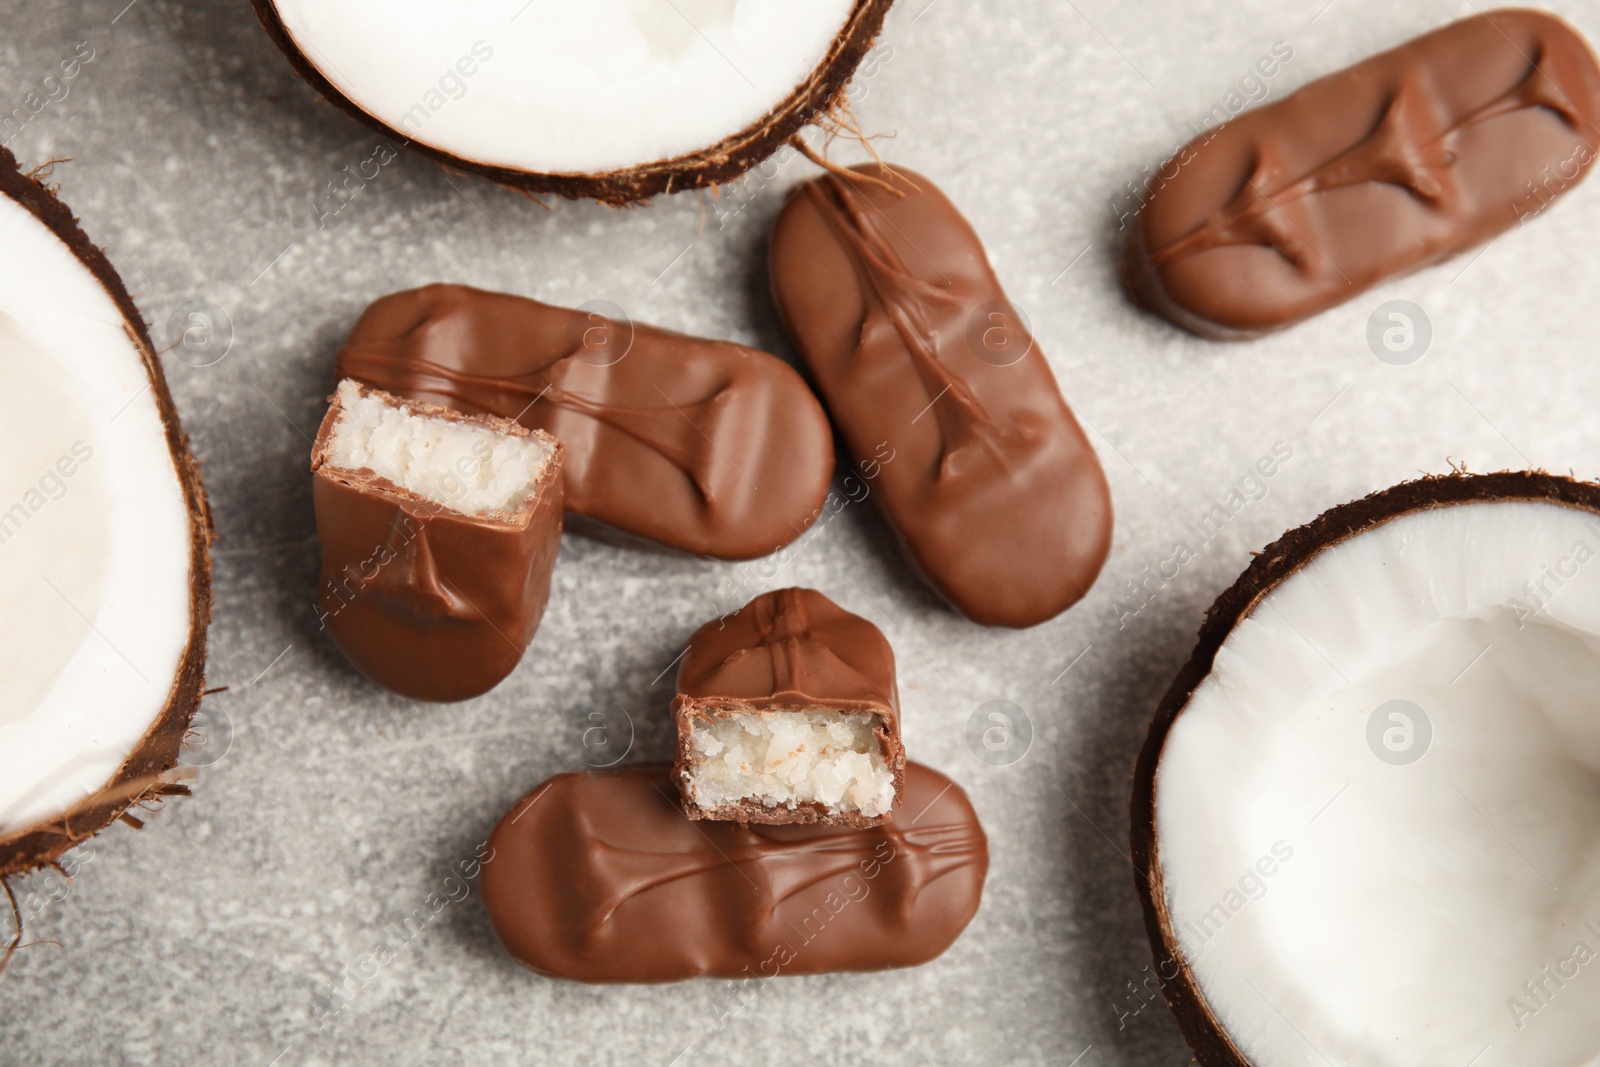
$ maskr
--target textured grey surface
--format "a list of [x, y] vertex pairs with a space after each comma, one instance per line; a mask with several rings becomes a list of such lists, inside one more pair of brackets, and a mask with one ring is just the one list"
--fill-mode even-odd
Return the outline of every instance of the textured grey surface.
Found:
[[[1268, 84], [1272, 96], [1475, 8], [1462, 4], [1367, 0], [901, 1], [855, 111], [887, 156], [931, 175], [970, 214], [1102, 455], [1119, 509], [1113, 556], [1095, 591], [1068, 615], [1028, 632], [984, 631], [944, 609], [908, 575], [870, 510], [852, 506], [782, 564], [718, 564], [642, 554], [567, 536], [545, 624], [521, 669], [489, 697], [446, 708], [392, 699], [357, 677], [318, 634], [311, 606], [317, 558], [305, 462], [338, 342], [370, 299], [434, 279], [464, 282], [569, 304], [610, 299], [639, 320], [791, 353], [774, 325], [763, 269], [765, 234], [786, 188], [810, 169], [793, 161], [760, 189], [667, 199], [635, 211], [536, 202], [402, 154], [318, 229], [328, 183], [372, 156], [379, 139], [312, 96], [269, 43], [243, 0], [11, 2], [0, 19], [0, 110], [8, 111], [83, 40], [96, 58], [10, 142], [26, 166], [65, 156], [53, 179], [114, 260], [162, 340], [173, 308], [198, 299], [227, 309], [235, 337], [227, 358], [203, 369], [167, 356], [166, 370], [206, 477], [219, 528], [210, 680], [231, 689], [206, 703], [214, 744], [196, 754], [195, 797], [170, 803], [140, 833], [118, 826], [86, 848], [71, 886], [52, 873], [18, 882], [35, 939], [0, 982], [0, 1062], [11, 1064], [805, 1063], [1158, 1065], [1189, 1059], [1166, 1008], [1135, 995], [1149, 960], [1126, 851], [1128, 774], [1152, 707], [1187, 652], [1203, 609], [1266, 541], [1334, 504], [1454, 460], [1479, 470], [1530, 465], [1597, 473], [1593, 296], [1600, 188], [1590, 184], [1482, 254], [1393, 283], [1287, 333], [1244, 346], [1203, 343], [1136, 312], [1119, 296], [1111, 263], [1119, 189], [1163, 158], [1281, 39], [1295, 56]], [[543, 778], [597, 758], [582, 742], [596, 712], [635, 724], [631, 759], [668, 755], [669, 665], [701, 620], [780, 584], [811, 584], [882, 625], [900, 657], [908, 750], [964, 784], [988, 826], [994, 862], [982, 911], [954, 949], [931, 965], [899, 973], [778, 980], [752, 995], [709, 980], [659, 988], [588, 988], [533, 977], [499, 952], [475, 892], [450, 879], [509, 805]], [[1119, 595], [1281, 440], [1294, 457], [1140, 613], [1119, 619]], [[1364, 341], [1368, 314], [1390, 297], [1416, 301], [1432, 319], [1432, 349], [1410, 367], [1380, 363]], [[973, 709], [998, 698], [1025, 708], [1037, 736], [1013, 766], [988, 766], [969, 753], [964, 732]], [[1600, 36], [1600, 10], [1576, 1], [1558, 7], [1592, 37]], [[387, 944], [394, 959], [379, 969], [364, 961]]]

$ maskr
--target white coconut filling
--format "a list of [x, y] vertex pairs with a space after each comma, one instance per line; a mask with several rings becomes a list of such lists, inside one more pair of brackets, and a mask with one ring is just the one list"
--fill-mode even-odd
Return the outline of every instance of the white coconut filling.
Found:
[[0, 834], [19, 830], [71, 808], [107, 783], [165, 708], [191, 625], [188, 513], [145, 369], [111, 297], [57, 236], [13, 200], [0, 199], [0, 389], [8, 399], [6, 418], [0, 421], [0, 799]]
[[829, 814], [857, 813], [874, 818], [889, 811], [894, 801], [894, 777], [873, 731], [882, 725], [878, 715], [817, 709], [691, 718], [690, 740], [694, 759], [688, 777], [695, 801], [706, 809], [753, 799], [769, 808], [794, 808], [801, 804], [821, 803]]
[[276, 0], [275, 7], [301, 52], [351, 101], [407, 137], [476, 162], [535, 172], [593, 173], [667, 159], [706, 148], [757, 123], [811, 76], [848, 20], [854, 0], [476, 0], [471, 3], [442, 3], [437, 0]]
[[1169, 915], [1206, 999], [1246, 1057], [1255, 1065], [1593, 1065], [1600, 1059], [1600, 765], [1600, 522], [1588, 513], [1545, 503], [1457, 505], [1401, 518], [1322, 552], [1239, 624], [1170, 733], [1158, 771], [1156, 803], [1159, 855]]
[[522, 512], [552, 457], [554, 447], [540, 437], [506, 434], [482, 425], [420, 414], [407, 406], [363, 393], [354, 381], [346, 379], [338, 387], [341, 415], [330, 438], [328, 460], [334, 467], [350, 470], [367, 470], [425, 498], [469, 516], [508, 515]]

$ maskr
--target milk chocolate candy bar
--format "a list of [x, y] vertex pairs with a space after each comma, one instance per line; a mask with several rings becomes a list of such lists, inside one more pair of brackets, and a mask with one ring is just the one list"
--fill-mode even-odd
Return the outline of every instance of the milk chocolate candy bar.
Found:
[[492, 834], [479, 886], [498, 940], [515, 959], [546, 976], [589, 982], [667, 982], [695, 977], [750, 978], [915, 966], [936, 958], [954, 942], [978, 909], [988, 865], [987, 840], [965, 792], [934, 770], [913, 763], [907, 766], [905, 796], [892, 822], [864, 829], [836, 826], [774, 826], [727, 822], [691, 822], [684, 814], [667, 764], [559, 776], [543, 784], [512, 807]]
[[352, 664], [374, 682], [403, 696], [428, 701], [459, 701], [486, 692], [511, 672], [532, 640], [545, 608], [562, 529], [562, 445], [550, 436], [503, 419], [463, 415], [435, 405], [400, 399], [346, 379], [336, 391], [312, 452], [314, 504], [322, 556], [319, 601], [321, 622]]
[[690, 819], [870, 826], [886, 821], [903, 790], [905, 757], [901, 741], [894, 655], [886, 639], [874, 624], [844, 610], [816, 590], [789, 588], [763, 594], [732, 615], [708, 623], [693, 635], [678, 672], [678, 692], [672, 707], [679, 742], [674, 774]]
[[701, 556], [741, 560], [766, 555], [799, 537], [821, 511], [834, 464], [831, 428], [821, 407], [799, 374], [777, 357], [735, 344], [695, 338], [592, 312], [551, 306], [529, 299], [450, 285], [434, 285], [381, 298], [364, 313], [337, 358], [337, 373], [410, 398], [440, 403], [464, 412], [494, 414], [552, 434], [566, 445], [564, 477], [567, 509], [584, 520], [574, 528], [624, 535]]
[[844, 440], [857, 457], [891, 455], [876, 480], [874, 495], [917, 571], [953, 605], [979, 623], [1024, 627], [1046, 621], [1082, 598], [1095, 579], [1109, 550], [1113, 517], [1108, 487], [1097, 457], [1059, 392], [1048, 365], [1021, 315], [1006, 299], [977, 235], [953, 205], [924, 176], [870, 166], [809, 181], [794, 193], [776, 223], [770, 251], [772, 281], [778, 307]]
[[1296, 323], [1390, 278], [1449, 258], [1533, 217], [1586, 176], [1600, 143], [1600, 71], [1586, 42], [1561, 20], [1532, 10], [1503, 10], [1459, 21], [1320, 80], [1205, 133], [1177, 153], [1153, 178], [1133, 231], [1123, 275], [1134, 300], [1202, 336], [1223, 339], [1246, 338]]

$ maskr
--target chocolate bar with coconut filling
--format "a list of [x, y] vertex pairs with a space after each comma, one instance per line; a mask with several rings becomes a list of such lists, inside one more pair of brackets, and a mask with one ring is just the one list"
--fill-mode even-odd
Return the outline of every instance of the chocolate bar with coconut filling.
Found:
[[436, 405], [403, 400], [346, 379], [335, 392], [312, 452], [313, 496], [322, 561], [318, 598], [320, 621], [352, 664], [374, 682], [403, 696], [428, 701], [458, 701], [485, 693], [513, 670], [531, 641], [545, 609], [562, 530], [562, 445], [550, 436], [503, 419], [464, 415]]
[[671, 707], [679, 736], [674, 776], [690, 818], [761, 823], [819, 823], [869, 827], [887, 820], [903, 789], [905, 756], [901, 741], [894, 654], [883, 634], [869, 621], [844, 610], [816, 590], [791, 588], [763, 594], [730, 616], [711, 621], [693, 635], [678, 672], [678, 693]]
[[521, 297], [452, 285], [432, 285], [383, 297], [365, 311], [337, 357], [337, 373], [402, 396], [449, 406], [459, 411], [505, 417], [556, 436], [566, 447], [564, 478], [566, 508], [583, 521], [575, 530], [655, 544], [699, 556], [742, 560], [766, 555], [800, 537], [821, 512], [834, 466], [832, 432], [823, 410], [799, 374], [776, 356], [735, 344], [687, 336], [593, 311], [558, 307]]

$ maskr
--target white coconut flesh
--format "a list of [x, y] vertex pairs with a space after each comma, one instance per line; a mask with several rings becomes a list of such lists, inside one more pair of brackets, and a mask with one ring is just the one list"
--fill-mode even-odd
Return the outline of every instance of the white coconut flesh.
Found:
[[0, 837], [65, 812], [107, 784], [160, 716], [169, 698], [191, 630], [190, 527], [186, 504], [144, 365], [116, 305], [95, 277], [48, 227], [11, 199], [0, 197], [0, 385], [7, 409], [0, 421]]
[[505, 517], [521, 514], [535, 503], [534, 494], [554, 454], [554, 446], [542, 436], [508, 434], [474, 421], [419, 414], [397, 400], [363, 392], [356, 380], [344, 379], [337, 388], [339, 416], [329, 440], [327, 460], [333, 467], [353, 472], [368, 470], [392, 483], [463, 515]]
[[470, 3], [433, 0], [274, 0], [278, 14], [299, 51], [350, 101], [402, 135], [469, 161], [538, 173], [589, 174], [625, 169], [700, 151], [754, 126], [812, 76], [847, 23], [854, 0], [474, 0]]
[[1592, 513], [1547, 503], [1469, 503], [1403, 516], [1323, 551], [1239, 622], [1170, 731], [1156, 774], [1156, 823], [1159, 861], [1171, 927], [1211, 1010], [1249, 1062], [1260, 1067], [1337, 1064], [1573, 1067], [1600, 1062], [1600, 521]]
[[694, 757], [689, 769], [689, 787], [696, 802], [707, 809], [754, 800], [769, 808], [795, 808], [801, 804], [821, 804], [828, 814], [859, 813], [873, 818], [888, 813], [893, 806], [895, 790], [894, 770], [884, 755], [876, 733], [884, 727], [879, 715], [820, 709], [695, 717], [691, 719], [690, 742]]

